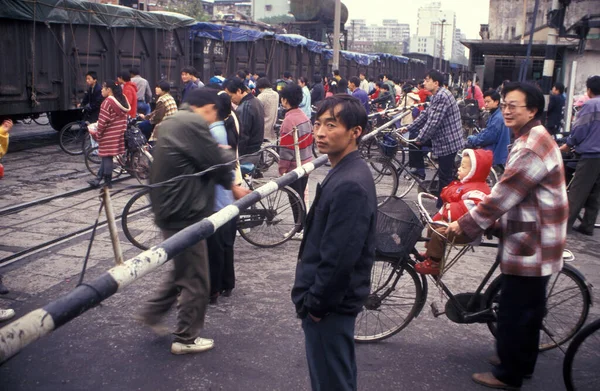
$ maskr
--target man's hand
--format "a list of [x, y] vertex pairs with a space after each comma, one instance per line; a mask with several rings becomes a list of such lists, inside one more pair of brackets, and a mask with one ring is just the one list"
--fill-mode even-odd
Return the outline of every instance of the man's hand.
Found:
[[145, 115], [143, 114], [138, 114], [138, 117], [142, 118], [140, 119], [145, 119]]
[[570, 148], [567, 143], [564, 144], [558, 149], [562, 152], [569, 152]]
[[309, 313], [308, 316], [316, 323], [320, 322], [322, 318], [318, 318]]
[[238, 200], [252, 192], [251, 190], [238, 185], [233, 185], [231, 189], [234, 197], [234, 199]]
[[457, 236], [461, 234], [462, 234], [463, 231], [457, 221], [453, 221], [455, 222], [450, 223], [448, 227], [446, 232], [448, 236], [449, 240], [451, 236]]

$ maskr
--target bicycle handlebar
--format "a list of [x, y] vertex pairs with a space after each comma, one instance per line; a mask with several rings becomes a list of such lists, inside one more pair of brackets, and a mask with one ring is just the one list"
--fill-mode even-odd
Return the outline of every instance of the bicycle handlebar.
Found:
[[449, 224], [443, 221], [434, 221], [431, 217], [426, 209], [423, 204], [423, 198], [432, 200], [437, 201], [438, 197], [429, 193], [419, 192], [417, 198], [417, 206], [421, 215], [423, 216], [428, 224], [441, 226], [448, 227]]

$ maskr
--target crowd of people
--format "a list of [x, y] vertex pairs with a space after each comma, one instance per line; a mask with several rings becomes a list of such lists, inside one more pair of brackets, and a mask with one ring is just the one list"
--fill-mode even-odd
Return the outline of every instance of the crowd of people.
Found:
[[[291, 298], [302, 321], [311, 383], [313, 390], [356, 390], [357, 374], [354, 346], [354, 321], [369, 293], [371, 268], [375, 253], [376, 192], [371, 173], [357, 150], [371, 111], [395, 106], [411, 110], [402, 120], [401, 127], [418, 148], [410, 151], [409, 162], [415, 176], [425, 178], [424, 153], [431, 151], [439, 163], [439, 212], [435, 219], [450, 223], [438, 232], [458, 243], [468, 243], [490, 229], [502, 239], [499, 251], [503, 281], [498, 322], [497, 354], [492, 372], [473, 374], [473, 380], [491, 388], [517, 387], [534, 372], [548, 276], [560, 270], [567, 230], [592, 235], [600, 204], [600, 75], [587, 79], [588, 100], [582, 107], [565, 145], [559, 149], [554, 136], [562, 116], [556, 114], [564, 105], [564, 85], [554, 84], [545, 127], [542, 123], [545, 103], [541, 91], [532, 84], [504, 81], [501, 90], [484, 90], [468, 79], [465, 96], [490, 113], [486, 126], [480, 133], [464, 138], [459, 106], [442, 73], [431, 69], [421, 81], [395, 79], [386, 73], [373, 80], [363, 73], [345, 79], [338, 73], [295, 78], [287, 71], [277, 80], [269, 80], [265, 74], [241, 70], [227, 79], [218, 69], [205, 85], [192, 66], [181, 69], [181, 102], [178, 107], [168, 82], [157, 81], [154, 93], [137, 68], [120, 72], [116, 80], [99, 81], [95, 72], [86, 74], [87, 89], [81, 104], [90, 125], [90, 135], [97, 141], [102, 162], [97, 178], [89, 182], [92, 187], [111, 186], [113, 156], [123, 153], [128, 118], [140, 117], [139, 128], [154, 145], [149, 184], [162, 184], [151, 189], [150, 196], [156, 223], [166, 239], [250, 193], [243, 186], [238, 161], [256, 163], [264, 139], [280, 143], [280, 176], [311, 160], [313, 136], [319, 152], [328, 155], [332, 168], [318, 187], [305, 223]], [[175, 354], [198, 353], [214, 348], [214, 340], [200, 336], [209, 304], [218, 305], [219, 297], [232, 295], [235, 285], [235, 220], [174, 258], [174, 269], [135, 318], [159, 332], [167, 330], [162, 323], [165, 314], [177, 302], [177, 323], [170, 351]], [[445, 243], [430, 231], [432, 238], [416, 270], [424, 274], [438, 274]], [[561, 153], [573, 148], [580, 156], [568, 196]], [[4, 121], [0, 127], [0, 158], [6, 151], [11, 121]], [[493, 166], [501, 176], [493, 190], [484, 181]], [[175, 177], [199, 172], [217, 166], [207, 175], [172, 182]], [[308, 177], [291, 184], [298, 194], [304, 195]], [[14, 316], [13, 310], [0, 310], [0, 321]], [[580, 226], [573, 227], [582, 207], [586, 210]], [[456, 180], [455, 158], [461, 152], [462, 160]], [[279, 133], [274, 130], [279, 117], [283, 119]], [[430, 102], [427, 108], [413, 106], [421, 102]], [[0, 294], [7, 292], [0, 278]], [[294, 143], [298, 142], [300, 156], [296, 156]]]

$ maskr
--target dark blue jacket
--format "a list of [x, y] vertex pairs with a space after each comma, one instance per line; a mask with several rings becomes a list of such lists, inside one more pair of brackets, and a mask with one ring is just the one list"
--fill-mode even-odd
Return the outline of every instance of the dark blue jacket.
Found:
[[304, 318], [309, 313], [317, 317], [322, 317], [329, 313], [354, 315], [359, 313], [370, 291], [370, 276], [375, 254], [375, 235], [377, 204], [375, 187], [371, 173], [365, 161], [360, 158], [358, 151], [354, 151], [344, 157], [328, 174], [322, 183], [318, 185], [316, 195], [306, 221], [303, 240], [300, 247], [295, 280], [291, 295], [299, 317]]
[[551, 93], [549, 101], [547, 112], [547, 129], [556, 129], [559, 127], [562, 117], [562, 111], [565, 104], [565, 97], [561, 94], [555, 95]]
[[102, 89], [101, 84], [97, 83], [92, 87], [88, 87], [82, 100], [81, 105], [86, 112], [87, 116], [86, 118], [90, 123], [97, 122], [99, 117], [100, 107], [104, 99], [102, 95]]
[[489, 116], [486, 128], [482, 130], [479, 134], [469, 136], [467, 139], [468, 144], [474, 147], [480, 147], [493, 152], [493, 165], [505, 164], [508, 156], [508, 146], [510, 143], [510, 129], [506, 127], [502, 114], [500, 109], [497, 109]]
[[370, 112], [369, 97], [365, 91], [359, 88], [357, 88], [352, 92], [352, 96], [356, 97], [361, 103], [365, 109], [367, 114], [371, 113]]
[[195, 89], [198, 88], [198, 85], [191, 80], [184, 84], [183, 92], [182, 90], [181, 102], [185, 102], [186, 97], [187, 95], [190, 91]]

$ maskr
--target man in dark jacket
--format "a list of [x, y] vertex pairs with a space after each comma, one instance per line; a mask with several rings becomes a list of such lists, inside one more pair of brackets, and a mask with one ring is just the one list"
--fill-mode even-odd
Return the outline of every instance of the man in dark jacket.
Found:
[[88, 122], [93, 123], [97, 122], [99, 117], [100, 107], [104, 99], [102, 95], [102, 87], [97, 82], [97, 74], [95, 71], [91, 71], [86, 74], [86, 83], [88, 88], [81, 103], [78, 107], [82, 107], [84, 110], [84, 117]]
[[396, 106], [395, 101], [394, 95], [390, 91], [389, 85], [381, 82], [380, 89], [380, 93], [378, 98], [372, 100], [372, 103], [377, 104], [384, 108], [391, 108]]
[[[175, 257], [173, 270], [154, 298], [149, 301], [136, 318], [157, 330], [161, 329], [160, 321], [174, 303], [178, 300], [178, 320], [171, 349], [172, 354], [181, 354], [201, 352], [211, 349], [214, 345], [213, 339], [199, 338], [200, 330], [203, 326], [210, 293], [209, 268], [206, 241], [202, 240]], [[155, 184], [167, 181], [175, 177], [197, 173], [215, 165], [225, 163], [234, 159], [234, 154], [219, 147], [210, 132], [206, 118], [210, 115], [217, 115], [217, 94], [215, 90], [203, 89], [196, 89], [189, 92], [185, 103], [179, 112], [164, 121], [170, 131], [162, 133], [153, 150], [154, 161], [150, 172], [150, 183]], [[165, 238], [169, 238], [181, 230], [213, 214], [215, 185], [219, 184], [228, 189], [232, 188], [231, 166], [223, 166], [203, 176], [173, 181], [150, 190], [150, 198], [157, 226], [161, 229]], [[234, 196], [238, 186], [233, 186]]]
[[[239, 105], [236, 111], [240, 124], [240, 135], [238, 147], [239, 156], [255, 153], [259, 151], [264, 138], [264, 111], [262, 105], [258, 99], [250, 93], [243, 80], [237, 78], [229, 80], [226, 84], [226, 92], [230, 95], [232, 103]], [[252, 157], [249, 161], [258, 160], [259, 156]]]
[[548, 107], [547, 114], [547, 120], [546, 127], [551, 134], [556, 134], [559, 129], [563, 113], [563, 108], [565, 104], [565, 98], [563, 94], [566, 87], [561, 83], [556, 83], [553, 87], [551, 91]]
[[357, 373], [354, 348], [354, 328], [356, 316], [360, 311], [370, 291], [370, 276], [375, 253], [376, 199], [375, 185], [367, 164], [361, 159], [357, 150], [358, 142], [367, 124], [367, 114], [357, 99], [348, 95], [336, 95], [323, 100], [316, 115], [314, 130], [319, 152], [328, 154], [332, 168], [317, 190], [314, 201], [306, 220], [304, 235], [299, 252], [295, 281], [291, 296], [303, 326], [309, 371], [313, 390], [357, 390]]
[[320, 74], [315, 74], [313, 79], [313, 83], [314, 83], [310, 92], [311, 92], [311, 103], [316, 106], [319, 103], [325, 98], [325, 92], [322, 80]]

